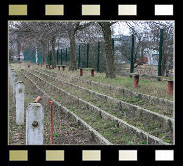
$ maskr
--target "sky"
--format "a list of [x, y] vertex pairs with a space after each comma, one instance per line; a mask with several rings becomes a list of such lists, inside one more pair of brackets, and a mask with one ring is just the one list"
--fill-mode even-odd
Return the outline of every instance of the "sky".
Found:
[[119, 22], [121, 23], [117, 23], [113, 25], [114, 31], [114, 35], [118, 35], [121, 34], [126, 35], [130, 35], [130, 31], [128, 27], [124, 22]]

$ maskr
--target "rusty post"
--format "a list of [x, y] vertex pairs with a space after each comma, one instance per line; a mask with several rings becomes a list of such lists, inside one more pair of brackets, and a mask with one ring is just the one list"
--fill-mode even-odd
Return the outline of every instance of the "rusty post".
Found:
[[134, 87], [137, 88], [138, 88], [139, 80], [139, 74], [137, 73], [132, 73], [131, 72], [130, 77], [133, 76], [134, 78]]
[[65, 66], [62, 66], [64, 72], [65, 69]]
[[41, 99], [41, 97], [39, 95], [34, 101], [34, 103], [38, 103]]
[[134, 87], [137, 88], [138, 88], [139, 79], [139, 75], [134, 75]]
[[51, 124], [50, 137], [50, 141], [52, 145], [53, 143], [53, 101], [49, 100], [51, 101], [47, 101], [51, 104]]
[[60, 71], [60, 66], [58, 66], [58, 71]]
[[83, 69], [80, 68], [80, 76], [83, 76]]
[[91, 76], [94, 77], [94, 70], [92, 68], [91, 72]]
[[173, 80], [168, 80], [168, 94], [172, 94], [173, 92]]

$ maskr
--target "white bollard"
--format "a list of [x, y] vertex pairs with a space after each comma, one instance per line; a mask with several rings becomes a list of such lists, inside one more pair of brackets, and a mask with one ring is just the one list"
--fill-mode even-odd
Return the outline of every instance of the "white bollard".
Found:
[[11, 76], [10, 74], [11, 78], [11, 83], [12, 91], [13, 93], [14, 87], [14, 70], [12, 68], [11, 72]]
[[24, 83], [21, 81], [20, 81], [16, 83], [16, 124], [19, 125], [23, 125], [24, 123]]
[[44, 126], [44, 111], [42, 105], [39, 103], [30, 103], [26, 111], [26, 144], [29, 145], [41, 145], [43, 144]]
[[17, 74], [15, 72], [13, 75], [13, 102], [16, 102], [16, 86], [17, 78]]

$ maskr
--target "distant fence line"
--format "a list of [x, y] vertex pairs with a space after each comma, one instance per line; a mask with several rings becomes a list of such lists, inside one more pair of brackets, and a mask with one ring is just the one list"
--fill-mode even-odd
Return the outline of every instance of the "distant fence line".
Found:
[[[78, 68], [94, 68], [96, 71], [101, 72], [105, 72], [106, 70], [106, 60], [104, 46], [104, 42], [102, 41], [103, 42], [87, 43], [80, 43], [76, 45], [76, 54], [77, 64]], [[120, 75], [127, 75], [130, 73], [130, 69], [126, 68], [122, 68], [123, 64], [119, 64], [125, 62], [130, 63], [128, 59], [126, 58], [126, 54], [130, 55], [131, 45], [131, 40], [125, 40], [127, 41], [113, 39], [112, 42], [114, 52], [114, 56], [116, 69], [116, 73]], [[70, 62], [70, 47], [66, 47], [68, 48], [58, 48], [55, 50], [56, 58], [56, 64], [59, 65], [68, 65]], [[136, 69], [135, 67], [133, 72], [136, 72], [143, 75], [157, 76], [158, 74], [158, 65], [156, 68], [152, 67], [142, 69], [138, 67]], [[36, 63], [36, 49], [31, 48], [24, 50], [24, 61], [35, 63]], [[51, 64], [52, 62], [52, 52], [50, 49], [46, 54], [46, 64]], [[38, 64], [42, 64], [42, 55], [41, 48], [37, 48], [37, 62]], [[170, 72], [170, 76], [172, 75]]]

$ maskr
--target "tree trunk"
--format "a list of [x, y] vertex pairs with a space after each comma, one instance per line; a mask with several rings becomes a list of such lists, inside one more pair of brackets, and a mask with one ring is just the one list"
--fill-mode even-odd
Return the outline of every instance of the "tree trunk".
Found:
[[45, 65], [46, 63], [46, 46], [45, 42], [41, 42], [42, 46], [42, 65]]
[[75, 35], [76, 34], [72, 33], [69, 35], [70, 41], [70, 63], [69, 70], [73, 70], [71, 71], [77, 70], [77, 66], [76, 55], [76, 46]]
[[56, 61], [55, 48], [55, 42], [56, 38], [54, 36], [51, 41], [52, 45], [52, 67], [55, 68], [56, 66]]
[[113, 78], [117, 77], [115, 75], [114, 57], [114, 53], [112, 47], [112, 43], [111, 32], [110, 25], [105, 22], [106, 23], [101, 23], [103, 24], [102, 28], [104, 37], [104, 45], [105, 49], [106, 61], [106, 77], [109, 78]]

